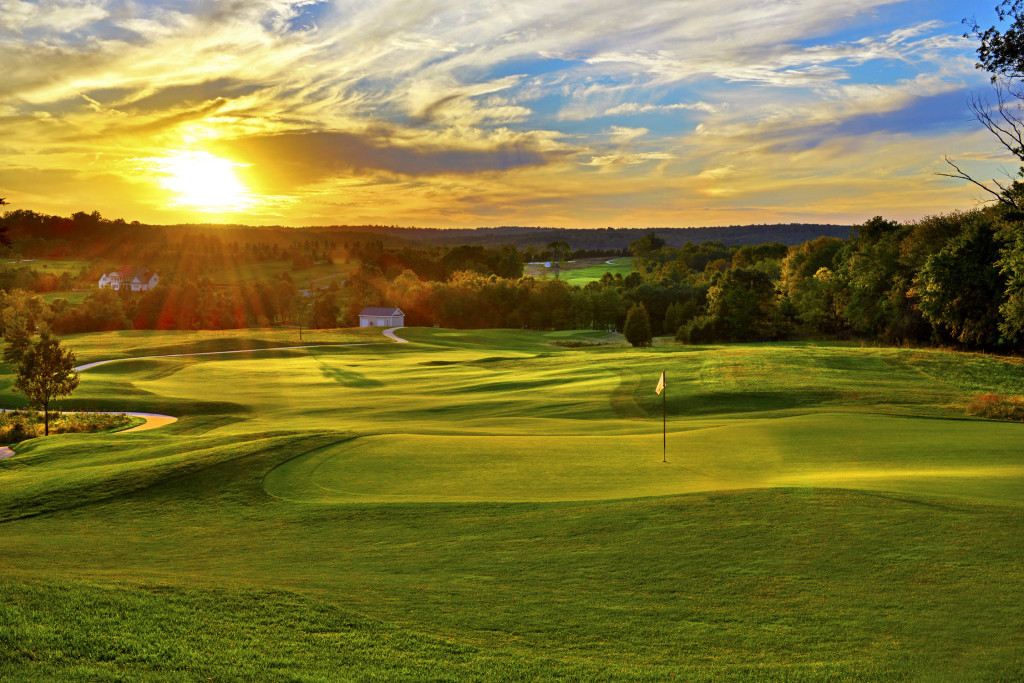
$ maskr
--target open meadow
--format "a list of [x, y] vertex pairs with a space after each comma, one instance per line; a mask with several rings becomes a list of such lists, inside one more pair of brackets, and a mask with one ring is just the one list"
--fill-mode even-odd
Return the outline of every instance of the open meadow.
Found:
[[[62, 408], [163, 413], [181, 418], [165, 428], [130, 434], [67, 434], [23, 442], [0, 469], [0, 680], [286, 681], [384, 680], [1021, 680], [1024, 670], [1024, 424], [970, 418], [964, 408], [979, 393], [1024, 394], [1024, 364], [979, 354], [815, 343], [632, 347], [605, 333], [406, 328], [398, 345], [375, 329], [304, 332], [305, 349], [269, 349], [298, 344], [297, 331], [111, 332], [67, 337], [81, 364], [122, 358], [81, 372], [81, 385]], [[668, 460], [662, 463], [662, 398], [653, 392], [661, 370], [667, 370]], [[0, 380], [0, 407], [20, 406], [5, 365]]]

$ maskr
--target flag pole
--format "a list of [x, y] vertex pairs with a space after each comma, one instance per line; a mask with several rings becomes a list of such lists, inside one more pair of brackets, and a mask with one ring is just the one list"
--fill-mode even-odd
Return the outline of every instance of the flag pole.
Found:
[[[667, 445], [667, 411], [666, 407], [667, 381], [662, 392], [663, 402], [663, 463], [668, 461], [666, 459]], [[663, 378], [666, 372], [663, 369]]]

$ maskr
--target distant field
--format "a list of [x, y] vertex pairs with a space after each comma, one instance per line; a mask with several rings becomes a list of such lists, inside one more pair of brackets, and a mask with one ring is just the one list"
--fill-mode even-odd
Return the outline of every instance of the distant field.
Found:
[[58, 291], [42, 293], [37, 295], [46, 302], [51, 304], [58, 299], [64, 299], [69, 303], [75, 305], [82, 303], [94, 290], [87, 290], [83, 291]]
[[235, 284], [260, 280], [271, 280], [287, 272], [298, 288], [309, 288], [312, 282], [312, 286], [327, 287], [333, 279], [343, 280], [356, 269], [357, 264], [338, 263], [334, 264], [316, 264], [308, 268], [297, 271], [292, 269], [293, 263], [291, 259], [247, 264], [241, 264], [237, 267], [211, 272], [205, 275], [213, 282], [219, 284]]
[[25, 259], [20, 261], [5, 261], [4, 263], [9, 266], [20, 267], [30, 267], [42, 271], [48, 272], [58, 276], [66, 272], [76, 275], [80, 272], [82, 268], [90, 266], [91, 262], [82, 260], [64, 259]]
[[[0, 668], [14, 680], [526, 680], [1018, 680], [1024, 677], [1024, 533], [1024, 425], [966, 418], [963, 405], [980, 392], [1024, 393], [1021, 363], [990, 356], [814, 343], [632, 349], [605, 333], [404, 329], [410, 344], [395, 344], [374, 330], [320, 331], [308, 337], [325, 348], [115, 362], [82, 372], [82, 385], [64, 407], [162, 412], [182, 417], [168, 428], [128, 435], [63, 435], [16, 445], [16, 457], [0, 461]], [[221, 333], [120, 332], [68, 337], [82, 360], [287, 345], [297, 341], [288, 331], [245, 330]], [[653, 390], [662, 369], [668, 371], [668, 463], [662, 463], [662, 400]], [[9, 375], [0, 375], [0, 405], [16, 406]], [[567, 337], [602, 343], [582, 350], [555, 346]]]
[[[598, 258], [594, 259], [581, 259], [569, 262], [562, 267], [559, 277], [570, 284], [582, 286], [589, 282], [600, 279], [605, 273], [620, 274], [624, 277], [634, 270], [631, 257], [622, 257], [611, 259]], [[538, 276], [554, 276], [554, 268], [548, 268], [542, 264], [528, 264], [525, 269], [525, 275]]]

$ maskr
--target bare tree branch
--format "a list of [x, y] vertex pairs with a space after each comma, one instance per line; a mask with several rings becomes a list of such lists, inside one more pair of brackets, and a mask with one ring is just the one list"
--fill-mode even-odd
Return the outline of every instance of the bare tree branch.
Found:
[[964, 180], [970, 182], [993, 196], [994, 200], [1007, 206], [1020, 210], [1024, 207], [1020, 206], [1011, 193], [1012, 185], [1005, 186], [994, 180], [992, 182], [1000, 191], [998, 192], [970, 176], [952, 161], [948, 157], [944, 157], [944, 161], [955, 170], [955, 173], [948, 173], [936, 172], [936, 175]]
[[1005, 149], [1019, 159], [1024, 161], [1024, 112], [1019, 104], [1012, 106], [1008, 98], [1008, 94], [1020, 103], [1021, 97], [1003, 87], [997, 87], [996, 91], [997, 101], [995, 108], [995, 115], [987, 99], [976, 96], [970, 100], [969, 107], [973, 115], [985, 128], [991, 132]]

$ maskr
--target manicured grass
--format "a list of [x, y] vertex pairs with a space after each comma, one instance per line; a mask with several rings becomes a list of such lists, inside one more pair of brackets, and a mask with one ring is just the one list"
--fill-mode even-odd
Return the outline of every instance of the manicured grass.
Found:
[[600, 280], [605, 273], [620, 274], [624, 277], [634, 270], [632, 257], [621, 257], [613, 259], [608, 259], [599, 263], [578, 268], [570, 268], [559, 276], [569, 284], [582, 286], [594, 280]]
[[[963, 408], [978, 391], [1022, 394], [1021, 364], [990, 356], [810, 343], [633, 349], [602, 333], [404, 329], [410, 342], [118, 362], [89, 369], [67, 407], [128, 409], [182, 416], [170, 427], [132, 434], [62, 435], [20, 444], [14, 458], [0, 462], [0, 669], [13, 680], [742, 680], [1012, 680], [1024, 677], [1024, 559], [1024, 425], [967, 418]], [[278, 344], [290, 331], [247, 330], [231, 334], [109, 333], [68, 338], [82, 360]], [[652, 391], [662, 368], [668, 372], [669, 463], [661, 463], [661, 398]], [[382, 342], [378, 330], [317, 332], [319, 342]], [[571, 350], [554, 343], [572, 339], [612, 344]], [[12, 406], [18, 397], [4, 391], [0, 403]]]
[[91, 266], [91, 261], [69, 259], [43, 259], [28, 259], [17, 261], [5, 261], [4, 264], [11, 267], [28, 267], [59, 276], [66, 272], [76, 275], [84, 268]]
[[47, 292], [39, 294], [41, 299], [50, 304], [54, 303], [58, 299], [62, 299], [73, 305], [77, 305], [83, 302], [95, 290], [84, 290], [82, 291], [59, 291]]
[[[632, 257], [620, 257], [611, 259], [599, 258], [581, 259], [567, 262], [561, 269], [559, 277], [569, 284], [582, 286], [592, 281], [600, 280], [605, 273], [620, 274], [624, 277], [634, 270]], [[547, 276], [554, 277], [554, 268], [547, 268], [542, 264], [528, 264], [525, 269], [525, 274], [536, 277]]]

